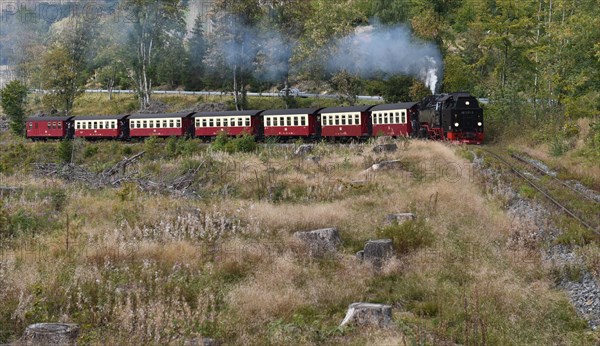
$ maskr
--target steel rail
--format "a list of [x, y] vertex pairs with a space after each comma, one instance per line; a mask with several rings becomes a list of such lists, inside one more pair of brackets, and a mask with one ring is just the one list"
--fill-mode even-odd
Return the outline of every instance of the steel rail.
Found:
[[510, 154], [510, 156], [519, 161], [524, 163], [533, 168], [545, 176], [548, 176], [565, 187], [569, 189], [575, 193], [595, 203], [599, 203], [595, 199], [574, 188], [565, 182], [550, 174], [549, 174], [541, 168], [523, 158], [519, 156], [514, 154]]
[[485, 148], [479, 148], [482, 150], [490, 154], [503, 163], [509, 167], [511, 171], [523, 179], [528, 183], [535, 189], [541, 193], [549, 200], [554, 204], [561, 209], [567, 214], [579, 222], [591, 231], [597, 235], [600, 235], [600, 231], [595, 228], [588, 223], [569, 209], [563, 205], [543, 189], [522, 173], [516, 169], [513, 165], [499, 155]]

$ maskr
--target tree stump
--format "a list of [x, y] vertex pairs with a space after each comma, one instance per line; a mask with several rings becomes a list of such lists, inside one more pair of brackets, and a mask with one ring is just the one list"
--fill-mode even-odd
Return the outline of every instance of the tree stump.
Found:
[[372, 263], [375, 267], [380, 268], [384, 262], [393, 256], [394, 252], [392, 243], [392, 239], [382, 239], [378, 240], [371, 240], [366, 243], [364, 248], [362, 257], [364, 261]]
[[341, 244], [341, 240], [337, 231], [335, 228], [327, 228], [304, 232], [296, 232], [293, 236], [302, 241], [307, 247], [311, 257], [323, 257], [329, 254], [335, 253], [337, 251], [337, 247]]
[[397, 151], [398, 148], [396, 144], [394, 143], [390, 143], [392, 144], [383, 144], [377, 145], [373, 148], [373, 152], [378, 153], [382, 153], [393, 152]]
[[386, 328], [392, 325], [392, 307], [389, 305], [365, 303], [359, 303], [354, 303], [349, 306], [347, 313], [343, 321], [341, 322], [340, 327], [342, 327], [351, 324], [363, 327], [371, 327]]
[[28, 345], [75, 345], [79, 332], [79, 327], [77, 324], [65, 323], [36, 323], [28, 326], [25, 331], [21, 339], [21, 343]]
[[312, 152], [314, 147], [312, 144], [304, 144], [302, 145], [301, 145], [296, 149], [295, 154], [297, 156], [304, 156]]
[[400, 213], [396, 214], [388, 214], [386, 217], [386, 225], [390, 225], [395, 223], [399, 224], [416, 219], [416, 216], [412, 213]]
[[184, 346], [217, 346], [221, 344], [217, 341], [211, 338], [205, 337], [198, 337], [200, 338], [195, 338], [188, 340], [184, 341]]
[[377, 163], [374, 164], [366, 170], [369, 171], [376, 171], [389, 169], [398, 168], [402, 168], [402, 161], [400, 160], [394, 160], [390, 161], [384, 161]]

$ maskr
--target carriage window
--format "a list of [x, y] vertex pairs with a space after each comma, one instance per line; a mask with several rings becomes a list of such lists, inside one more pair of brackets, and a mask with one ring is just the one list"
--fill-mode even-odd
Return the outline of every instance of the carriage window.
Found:
[[299, 121], [298, 116], [294, 116], [296, 117], [293, 117], [293, 125], [295, 126], [299, 126]]
[[[207, 119], [202, 119], [202, 127], [207, 127], [208, 124]], [[173, 127], [173, 124], [171, 124], [171, 127]]]
[[181, 127], [181, 121], [182, 120], [178, 119], [176, 121], [176, 127], [179, 128]]
[[248, 127], [250, 126], [250, 117], [246, 117], [245, 120], [245, 126]]
[[356, 125], [360, 125], [361, 123], [360, 119], [360, 115], [356, 114], [355, 117], [355, 123]]
[[341, 115], [341, 125], [346, 125], [346, 115]]
[[211, 118], [209, 120], [209, 125], [210, 127], [214, 127], [214, 120], [215, 119]]
[[62, 129], [62, 122], [58, 122], [57, 125], [58, 125], [58, 129]]
[[271, 119], [272, 118], [268, 117], [266, 119], [266, 126], [271, 126]]
[[335, 115], [335, 125], [339, 125], [340, 123], [340, 118], [339, 120], [340, 116], [339, 115]]
[[103, 129], [104, 127], [103, 128], [104, 122], [102, 121], [98, 123], [98, 129]]
[[400, 117], [399, 112], [396, 112], [395, 115], [395, 122], [396, 124], [400, 124], [401, 123], [400, 121]]
[[75, 127], [76, 129], [80, 129], [80, 123], [79, 122], [75, 122]]
[[216, 127], [221, 127], [221, 120], [222, 119], [218, 118], [216, 120]]
[[301, 116], [300, 118], [301, 126], [306, 126], [306, 116]]
[[143, 120], [143, 128], [148, 128], [148, 124], [147, 120]]
[[275, 117], [273, 119], [273, 126], [278, 126], [278, 119], [279, 118]]
[[237, 126], [239, 127], [243, 126], [243, 120], [242, 118], [238, 118], [237, 121]]
[[31, 122], [29, 122], [29, 129], [32, 129], [33, 127], [33, 123]]
[[223, 125], [224, 127], [228, 127], [229, 125], [229, 120], [228, 118], [224, 118], [223, 121]]

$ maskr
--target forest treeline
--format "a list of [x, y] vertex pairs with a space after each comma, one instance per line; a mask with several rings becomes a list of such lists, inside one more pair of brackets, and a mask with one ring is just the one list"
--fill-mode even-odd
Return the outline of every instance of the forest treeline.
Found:
[[[105, 0], [91, 10], [70, 11], [78, 4], [62, 4], [67, 10], [58, 11], [51, 21], [40, 15], [41, 5], [15, 9], [3, 8], [2, 19], [7, 24], [0, 27], [3, 63], [16, 66], [18, 76], [29, 88], [51, 90], [43, 99], [45, 107], [64, 113], [72, 111], [74, 101], [86, 87], [137, 89], [140, 108], [149, 106], [152, 89], [222, 90], [234, 92], [236, 108], [245, 108], [247, 91], [264, 91], [310, 81], [315, 87], [326, 85], [345, 97], [345, 103], [357, 102], [353, 95], [362, 93], [383, 95], [387, 102], [416, 99], [431, 92], [415, 73], [384, 68], [364, 75], [356, 65], [331, 68], [331, 56], [340, 55], [338, 41], [370, 26], [381, 28], [399, 27], [410, 32], [412, 45], [398, 49], [398, 55], [405, 54], [417, 45], [435, 44], [443, 61], [443, 76], [437, 84], [437, 92], [466, 91], [491, 100], [488, 111], [492, 119], [515, 123], [545, 119], [560, 120], [594, 116], [600, 111], [600, 9], [596, 0], [396, 0], [213, 0], [209, 11], [190, 19], [197, 2], [180, 0]], [[382, 57], [372, 56], [375, 66]]]

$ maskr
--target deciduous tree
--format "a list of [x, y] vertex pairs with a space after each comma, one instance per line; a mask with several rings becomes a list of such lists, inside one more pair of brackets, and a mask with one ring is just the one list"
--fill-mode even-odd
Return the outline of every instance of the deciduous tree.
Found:
[[28, 93], [28, 89], [24, 84], [17, 80], [15, 80], [8, 83], [0, 92], [1, 104], [3, 109], [9, 120], [9, 125], [12, 132], [19, 136], [23, 136], [25, 133], [25, 116], [26, 98]]

